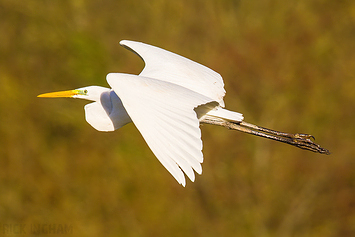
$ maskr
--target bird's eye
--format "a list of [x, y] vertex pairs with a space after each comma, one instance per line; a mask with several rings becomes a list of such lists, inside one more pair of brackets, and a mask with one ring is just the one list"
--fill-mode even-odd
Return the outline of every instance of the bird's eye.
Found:
[[87, 94], [89, 92], [86, 90], [84, 90], [84, 94]]

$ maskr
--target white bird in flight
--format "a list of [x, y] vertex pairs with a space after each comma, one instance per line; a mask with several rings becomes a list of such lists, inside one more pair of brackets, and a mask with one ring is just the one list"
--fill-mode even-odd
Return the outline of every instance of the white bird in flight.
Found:
[[321, 147], [312, 141], [313, 136], [305, 134], [292, 134], [275, 131], [244, 122], [242, 114], [224, 109], [224, 103], [223, 98], [225, 94], [223, 79], [218, 73], [189, 59], [157, 47], [134, 41], [122, 40], [120, 44], [140, 56], [145, 61], [145, 67], [139, 75], [120, 73], [109, 73], [106, 78], [111, 88], [96, 86], [90, 86], [72, 90], [41, 94], [37, 97], [67, 97], [85, 99], [93, 102], [84, 106], [86, 121], [98, 131], [113, 131], [128, 123], [133, 122], [154, 154], [162, 164], [181, 185], [186, 186], [184, 172], [193, 183], [195, 179], [194, 171], [201, 175], [202, 171], [201, 163], [203, 162], [201, 132], [199, 127], [200, 123], [207, 123], [222, 126], [255, 135], [287, 143], [303, 149], [325, 154], [329, 154], [328, 150]]

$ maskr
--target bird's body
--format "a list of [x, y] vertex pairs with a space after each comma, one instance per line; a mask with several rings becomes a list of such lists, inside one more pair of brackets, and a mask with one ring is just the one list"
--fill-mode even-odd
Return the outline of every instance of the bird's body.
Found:
[[[201, 165], [203, 161], [201, 132], [199, 126], [200, 122], [220, 125], [250, 133], [235, 126], [245, 126], [250, 129], [249, 124], [243, 122], [243, 114], [224, 109], [224, 103], [223, 98], [225, 94], [223, 79], [219, 74], [204, 66], [181, 56], [153, 46], [138, 42], [124, 40], [119, 43], [135, 52], [144, 60], [146, 65], [142, 72], [138, 75], [119, 73], [109, 73], [106, 79], [111, 88], [95, 86], [90, 86], [68, 91], [43, 94], [39, 97], [68, 97], [85, 99], [93, 101], [85, 106], [85, 116], [87, 121], [91, 126], [100, 131], [113, 131], [128, 123], [133, 122], [157, 158], [179, 183], [185, 186], [185, 178], [183, 172], [188, 176], [191, 181], [195, 180], [194, 170], [201, 175], [202, 169]], [[306, 149], [312, 149], [302, 147], [305, 139], [306, 147], [311, 143], [309, 137], [301, 135], [302, 144], [297, 146]], [[291, 143], [284, 138], [283, 142]], [[259, 127], [253, 127], [257, 132]], [[272, 134], [272, 130], [265, 131]], [[264, 136], [259, 134], [254, 135]]]

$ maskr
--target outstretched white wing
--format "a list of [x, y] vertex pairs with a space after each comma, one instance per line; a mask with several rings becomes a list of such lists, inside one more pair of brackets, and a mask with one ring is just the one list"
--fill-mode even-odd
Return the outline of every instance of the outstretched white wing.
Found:
[[115, 73], [111, 73], [107, 75], [107, 80], [109, 84], [122, 101], [124, 107], [137, 128], [154, 154], [163, 165], [174, 177], [179, 183], [185, 186], [185, 178], [181, 168], [193, 182], [195, 178], [193, 168], [197, 173], [201, 174], [202, 170], [200, 163], [203, 163], [201, 132], [199, 128], [199, 121], [193, 108], [212, 102], [209, 106], [211, 107], [219, 105], [214, 100], [205, 96], [188, 89], [172, 83], [145, 77], [127, 74]]
[[225, 94], [223, 79], [220, 74], [200, 64], [181, 56], [157, 47], [134, 41], [122, 40], [120, 44], [131, 50], [140, 56], [144, 61], [146, 65], [140, 75], [143, 76], [173, 83], [189, 89], [212, 99], [218, 102], [223, 108], [224, 106], [223, 98]]

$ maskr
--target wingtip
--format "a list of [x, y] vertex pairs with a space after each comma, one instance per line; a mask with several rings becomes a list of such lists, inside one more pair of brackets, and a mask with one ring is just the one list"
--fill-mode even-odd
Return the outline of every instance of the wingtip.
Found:
[[130, 47], [130, 45], [134, 44], [141, 43], [141, 42], [129, 40], [122, 40], [118, 43], [122, 46], [131, 48]]
[[186, 186], [186, 181], [184, 173], [180, 170], [182, 172], [177, 175], [177, 176], [172, 173], [171, 173], [174, 178], [175, 178], [178, 183], [184, 187]]
[[122, 40], [118, 43], [122, 46], [125, 46], [128, 41], [129, 40]]

